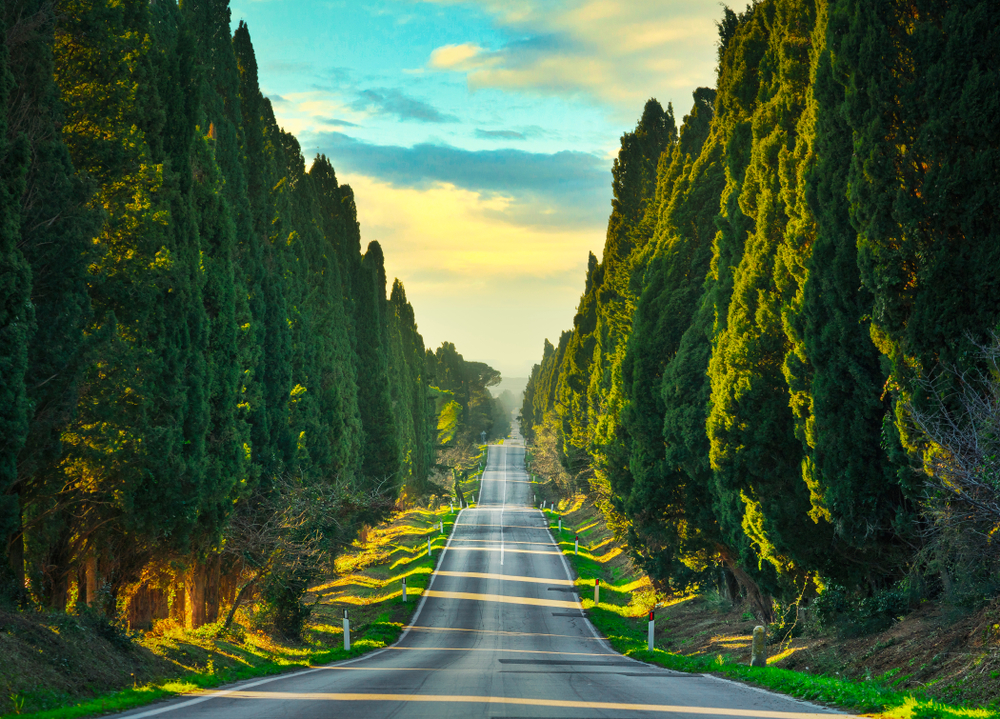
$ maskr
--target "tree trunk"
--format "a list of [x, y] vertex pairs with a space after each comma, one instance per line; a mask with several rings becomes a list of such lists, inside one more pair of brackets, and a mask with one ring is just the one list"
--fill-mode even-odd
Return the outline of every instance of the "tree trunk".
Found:
[[207, 623], [213, 623], [218, 621], [219, 613], [220, 596], [221, 574], [221, 555], [215, 554], [209, 560], [207, 566], [205, 593], [205, 619]]
[[261, 568], [254, 577], [240, 588], [227, 615], [224, 625], [224, 629], [227, 630], [230, 628], [236, 612], [250, 590], [260, 578], [264, 575], [267, 570], [267, 566]]
[[95, 555], [89, 554], [85, 560], [85, 601], [88, 606], [94, 607], [98, 600], [97, 596], [98, 590], [97, 563], [97, 559]]
[[15, 583], [16, 601], [23, 607], [27, 598], [24, 564], [23, 510], [24, 498], [23, 484], [19, 483], [18, 488], [18, 520], [17, 529], [10, 541], [8, 556]]
[[189, 569], [185, 577], [186, 609], [185, 624], [188, 629], [197, 629], [205, 624], [205, 594], [206, 574], [204, 565], [196, 562]]

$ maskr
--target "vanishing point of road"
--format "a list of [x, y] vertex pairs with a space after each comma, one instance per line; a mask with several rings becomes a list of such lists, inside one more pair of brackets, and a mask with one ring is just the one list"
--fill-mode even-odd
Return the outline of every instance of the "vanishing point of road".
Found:
[[273, 677], [248, 681], [199, 695], [182, 697], [119, 715], [123, 717], [162, 717], [166, 719], [312, 719], [342, 717], [393, 719], [461, 717], [556, 719], [624, 718], [831, 719], [834, 711], [718, 678], [670, 671], [628, 659], [613, 651], [584, 617], [568, 565], [554, 543], [541, 512], [533, 506], [532, 488], [524, 468], [524, 447], [515, 429], [511, 441], [490, 448], [477, 507], [462, 511], [413, 620], [397, 644], [356, 659]]

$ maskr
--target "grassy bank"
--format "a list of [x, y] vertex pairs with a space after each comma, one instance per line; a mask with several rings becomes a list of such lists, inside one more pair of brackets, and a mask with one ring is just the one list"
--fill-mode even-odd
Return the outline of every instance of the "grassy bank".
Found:
[[[712, 611], [704, 598], [689, 596], [658, 603], [656, 594], [648, 579], [636, 573], [593, 508], [579, 498], [561, 501], [556, 512], [547, 512], [556, 541], [576, 571], [585, 610], [592, 622], [618, 652], [639, 660], [684, 672], [712, 674], [742, 681], [799, 698], [835, 706], [848, 711], [905, 719], [976, 717], [995, 719], [1000, 717], [1000, 709], [994, 704], [985, 708], [976, 708], [966, 703], [944, 703], [921, 691], [901, 691], [893, 684], [899, 681], [899, 669], [859, 680], [821, 673], [800, 671], [774, 666], [755, 668], [748, 666], [744, 658], [738, 660], [731, 652], [667, 651], [663, 644], [699, 644], [692, 640], [694, 634], [720, 633], [718, 646], [744, 649], [749, 640], [745, 630], [753, 624], [746, 615], [737, 631], [733, 630], [739, 619], [700, 625], [706, 627], [685, 636], [674, 636], [664, 630], [672, 613], [686, 605], [687, 619]], [[651, 608], [657, 620], [656, 645], [652, 651], [647, 650], [648, 613]], [[788, 646], [771, 647], [770, 663], [784, 662], [793, 650]], [[601, 580], [600, 605], [593, 603], [593, 587], [597, 578]], [[574, 553], [574, 535], [580, 538], [579, 554]], [[562, 517], [564, 530], [559, 534], [556, 524]]]
[[[433, 509], [418, 508], [400, 512], [384, 525], [366, 531], [353, 550], [336, 559], [337, 576], [313, 586], [306, 598], [313, 611], [301, 641], [283, 642], [240, 625], [225, 634], [217, 623], [190, 632], [163, 621], [152, 631], [129, 638], [98, 617], [52, 612], [0, 613], [0, 717], [28, 716], [37, 719], [56, 719], [91, 716], [139, 707], [164, 698], [214, 688], [227, 683], [286, 672], [355, 657], [394, 643], [410, 620], [456, 518], [446, 502]], [[351, 620], [352, 645], [350, 651], [343, 650], [342, 617], [346, 608]], [[468, 499], [478, 494], [478, 477], [461, 484]], [[408, 602], [401, 601], [401, 581], [407, 579]], [[427, 539], [431, 540], [432, 557], [427, 552]]]

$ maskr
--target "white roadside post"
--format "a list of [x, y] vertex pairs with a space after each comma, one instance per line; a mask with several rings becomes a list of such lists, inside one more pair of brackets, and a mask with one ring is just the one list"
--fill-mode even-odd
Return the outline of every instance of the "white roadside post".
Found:
[[454, 500], [451, 500], [450, 503], [450, 513], [454, 513]]
[[574, 554], [578, 556], [578, 550], [579, 542], [578, 535], [575, 536], [574, 545]]
[[594, 600], [595, 606], [599, 605], [599, 600], [600, 580], [599, 578], [595, 579], [595, 583]]
[[351, 646], [350, 633], [350, 622], [348, 616], [348, 611], [346, 608], [344, 611], [343, 627], [344, 637], [344, 647], [345, 651], [349, 651]]
[[655, 623], [654, 616], [652, 608], [649, 612], [648, 631], [648, 638], [647, 647], [649, 651], [653, 651], [654, 647], [654, 631]]
[[562, 531], [562, 520], [560, 517], [558, 524], [558, 528], [560, 535]]
[[431, 544], [431, 540], [428, 536], [427, 541], [427, 549], [428, 557], [430, 558], [432, 557]]
[[406, 579], [405, 576], [402, 580], [402, 602], [405, 603], [407, 602], [407, 590]]
[[439, 522], [440, 528], [440, 533], [442, 534], [444, 533], [443, 524], [443, 520]]

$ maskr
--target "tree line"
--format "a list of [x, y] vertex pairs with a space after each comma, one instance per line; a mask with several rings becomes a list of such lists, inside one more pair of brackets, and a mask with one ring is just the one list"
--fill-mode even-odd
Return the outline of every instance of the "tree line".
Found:
[[403, 286], [397, 279], [388, 294], [382, 247], [371, 241], [363, 252], [354, 195], [322, 154], [307, 166], [296, 138], [278, 126], [270, 101], [261, 93], [249, 28], [243, 23], [231, 34], [228, 0], [7, 0], [0, 15], [0, 252], [0, 537], [4, 541], [3, 594], [19, 602], [55, 607], [89, 604], [139, 627], [169, 615], [195, 626], [213, 621], [253, 577], [272, 579], [253, 590], [273, 598], [274, 611], [295, 625], [298, 602], [310, 577], [365, 525], [384, 519], [404, 490], [411, 496], [427, 493], [438, 444], [439, 395], [448, 394], [459, 407], [458, 429], [470, 434], [507, 432], [484, 387], [500, 377], [485, 365], [466, 362], [449, 343], [435, 353], [425, 348]]
[[[996, 427], [962, 411], [971, 381], [988, 403], [997, 354], [989, 352], [1000, 320], [1000, 70], [1000, 22], [990, 3], [982, 0], [756, 0], [739, 14], [727, 8], [719, 21], [717, 85], [694, 91], [694, 104], [678, 128], [671, 108], [649, 100], [635, 129], [623, 135], [613, 170], [613, 201], [602, 259], [591, 256], [573, 327], [546, 346], [529, 379], [521, 411], [523, 432], [556, 452], [565, 472], [591, 492], [648, 573], [665, 587], [681, 589], [710, 581], [756, 605], [760, 617], [773, 618], [773, 599], [800, 603], [834, 587], [862, 597], [901, 587], [910, 592], [980, 599], [1000, 592], [996, 535], [1000, 513], [972, 512], [975, 497], [940, 478], [942, 466], [954, 466], [962, 450], [935, 440], [927, 417], [945, 416], [988, 439]], [[978, 485], [1000, 506], [996, 474], [986, 470]]]

